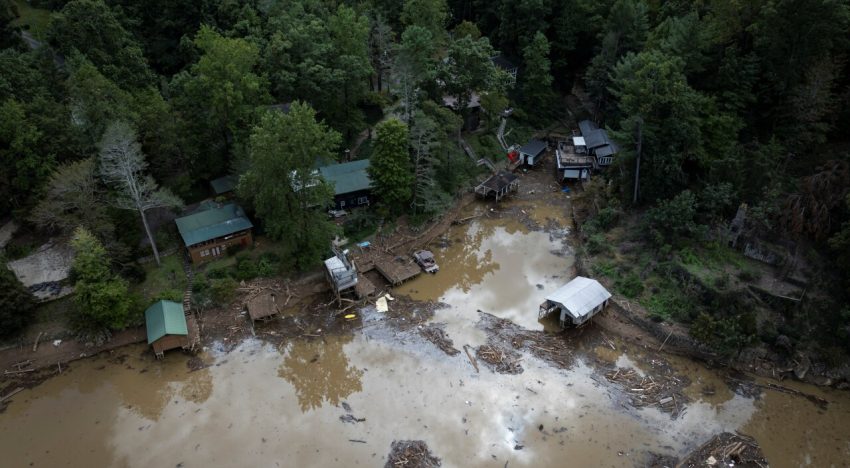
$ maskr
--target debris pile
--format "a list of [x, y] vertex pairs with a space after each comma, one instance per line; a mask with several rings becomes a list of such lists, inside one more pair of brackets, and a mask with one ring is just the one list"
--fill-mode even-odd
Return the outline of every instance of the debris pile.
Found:
[[522, 359], [517, 353], [503, 350], [490, 344], [477, 347], [476, 356], [487, 365], [493, 371], [505, 374], [519, 374], [524, 371], [523, 367], [518, 362]]
[[431, 453], [424, 441], [402, 440], [404, 441], [393, 441], [391, 445], [391, 450], [384, 468], [433, 468], [441, 466], [441, 461]]
[[547, 362], [552, 365], [564, 369], [569, 368], [573, 362], [573, 346], [568, 338], [562, 334], [530, 330], [525, 329], [508, 320], [497, 317], [479, 310], [480, 319], [478, 326], [488, 332], [490, 345], [503, 345], [519, 351], [526, 350], [530, 352], [536, 357]]
[[630, 403], [635, 407], [640, 407], [656, 405], [663, 411], [672, 413], [673, 418], [677, 416], [683, 408], [685, 403], [689, 401], [682, 391], [689, 383], [687, 379], [670, 374], [653, 376], [648, 374], [643, 375], [634, 369], [616, 368], [605, 373], [605, 378], [612, 382], [619, 384], [630, 397]]
[[714, 437], [684, 458], [677, 468], [684, 468], [712, 466], [728, 466], [758, 468], [766, 468], [768, 464], [757, 442], [751, 437], [736, 433], [724, 432]]
[[425, 338], [437, 346], [441, 350], [450, 356], [454, 356], [460, 353], [460, 351], [453, 347], [453, 342], [445, 332], [441, 325], [433, 324], [420, 328], [419, 333]]

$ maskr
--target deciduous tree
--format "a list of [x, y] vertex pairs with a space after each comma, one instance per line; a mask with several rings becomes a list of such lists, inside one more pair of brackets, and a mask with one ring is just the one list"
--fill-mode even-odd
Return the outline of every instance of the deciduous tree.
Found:
[[315, 161], [333, 161], [341, 140], [340, 134], [316, 120], [316, 113], [309, 105], [296, 101], [291, 105], [289, 113], [269, 112], [265, 114], [251, 136], [248, 148], [249, 168], [241, 178], [238, 189], [239, 193], [253, 204], [257, 217], [263, 221], [267, 234], [281, 243], [300, 269], [306, 269], [315, 265], [329, 248], [331, 239], [335, 233], [335, 225], [327, 218], [324, 209], [333, 203], [333, 189], [320, 178], [315, 168]]
[[95, 158], [89, 158], [61, 165], [51, 175], [43, 196], [32, 212], [30, 220], [40, 228], [70, 236], [76, 228], [81, 226], [104, 242], [111, 240], [114, 234], [114, 226], [108, 214], [104, 198], [105, 194], [99, 182]]
[[75, 290], [74, 301], [79, 327], [90, 330], [100, 328], [121, 329], [129, 325], [131, 299], [128, 293], [128, 285], [125, 280], [111, 272], [109, 259], [106, 251], [97, 238], [83, 228], [77, 228], [71, 243], [75, 256], [72, 269]]
[[126, 122], [116, 122], [108, 127], [100, 144], [100, 172], [105, 182], [113, 187], [115, 191], [113, 202], [118, 208], [137, 211], [140, 216], [157, 264], [160, 264], [159, 254], [154, 237], [147, 220], [146, 211], [153, 208], [174, 208], [182, 205], [182, 201], [166, 189], [160, 188], [154, 179], [146, 173], [147, 165], [135, 132]]

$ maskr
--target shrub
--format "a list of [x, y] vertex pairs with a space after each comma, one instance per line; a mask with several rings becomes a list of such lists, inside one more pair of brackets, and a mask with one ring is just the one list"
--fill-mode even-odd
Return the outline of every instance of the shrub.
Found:
[[192, 286], [193, 293], [198, 294], [202, 293], [208, 290], [209, 286], [209, 283], [206, 278], [202, 275], [197, 275], [194, 279]]
[[586, 246], [587, 250], [590, 254], [598, 254], [607, 251], [610, 247], [608, 242], [604, 235], [600, 234], [594, 234], [589, 236], [586, 242]]
[[643, 282], [637, 274], [632, 273], [615, 282], [615, 288], [624, 295], [630, 298], [636, 298], [643, 292], [644, 288]]
[[235, 296], [236, 289], [238, 284], [233, 278], [222, 278], [220, 279], [214, 279], [210, 281], [210, 296], [212, 300], [220, 304], [228, 304]]
[[5, 267], [5, 258], [0, 257], [0, 292], [0, 337], [4, 337], [11, 336], [23, 329], [32, 319], [35, 306], [32, 296], [20, 282], [11, 270]]
[[183, 292], [176, 289], [171, 288], [159, 292], [153, 299], [155, 301], [163, 300], [167, 300], [177, 302], [182, 302], [183, 298]]
[[243, 257], [238, 260], [236, 267], [236, 271], [235, 275], [236, 279], [241, 280], [249, 280], [258, 277], [257, 265], [252, 259]]
[[210, 270], [206, 272], [206, 276], [210, 279], [221, 279], [230, 277], [230, 273], [229, 269], [225, 268], [216, 268]]
[[644, 228], [649, 238], [659, 246], [669, 243], [676, 243], [680, 238], [698, 239], [702, 238], [705, 230], [704, 226], [700, 225], [695, 221], [697, 204], [695, 195], [690, 190], [685, 190], [669, 200], [662, 201], [646, 212]]
[[256, 269], [257, 276], [264, 277], [269, 277], [274, 276], [277, 270], [277, 264], [267, 257], [261, 257], [257, 264]]

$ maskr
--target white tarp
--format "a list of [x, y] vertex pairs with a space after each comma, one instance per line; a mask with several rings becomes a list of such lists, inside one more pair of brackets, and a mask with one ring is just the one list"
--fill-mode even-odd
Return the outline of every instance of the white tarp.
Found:
[[573, 138], [572, 136], [573, 144], [573, 145], [577, 147], [582, 146], [580, 147], [586, 146], [586, 143], [584, 137], [580, 136], [574, 136]]
[[559, 304], [565, 310], [573, 317], [577, 319], [589, 314], [595, 308], [610, 298], [611, 295], [598, 281], [584, 277], [579, 276], [547, 296], [546, 300]]

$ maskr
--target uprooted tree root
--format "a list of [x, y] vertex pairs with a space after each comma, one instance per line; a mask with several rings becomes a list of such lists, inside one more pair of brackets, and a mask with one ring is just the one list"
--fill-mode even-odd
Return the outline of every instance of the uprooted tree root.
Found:
[[398, 440], [392, 442], [389, 456], [384, 468], [433, 468], [441, 466], [441, 460], [432, 454], [424, 441]]
[[419, 332], [426, 339], [434, 344], [445, 353], [450, 356], [454, 356], [460, 353], [460, 351], [453, 347], [453, 340], [450, 339], [444, 330], [441, 325], [433, 324], [421, 328]]
[[518, 353], [509, 350], [505, 350], [491, 344], [486, 344], [477, 348], [476, 353], [477, 358], [488, 366], [493, 371], [504, 374], [519, 374], [524, 371], [523, 367], [519, 364], [521, 358]]
[[686, 468], [710, 466], [731, 466], [753, 468], [766, 468], [768, 464], [757, 442], [752, 438], [743, 434], [725, 432], [714, 437], [696, 450], [687, 455], [677, 466], [677, 468]]

